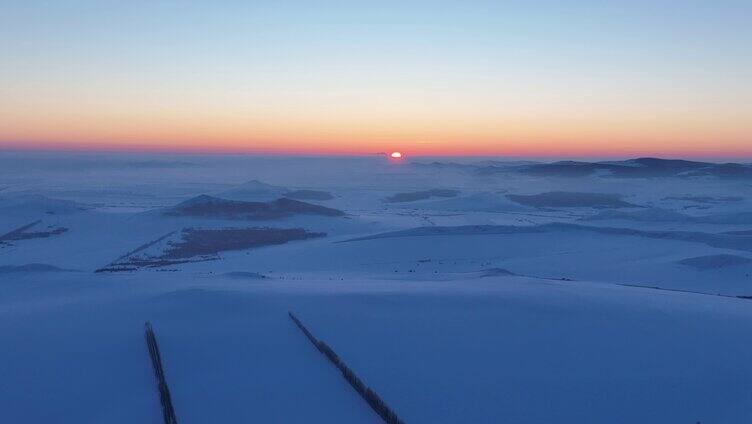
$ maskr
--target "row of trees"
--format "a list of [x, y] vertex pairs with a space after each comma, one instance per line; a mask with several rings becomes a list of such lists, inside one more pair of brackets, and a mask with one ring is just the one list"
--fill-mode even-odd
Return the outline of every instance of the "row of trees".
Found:
[[391, 424], [405, 424], [397, 415], [381, 398], [377, 393], [365, 385], [362, 381], [339, 357], [333, 349], [324, 342], [317, 339], [304, 325], [299, 319], [289, 312], [290, 317], [296, 325], [319, 351], [327, 357], [340, 371], [345, 379], [386, 423]]
[[161, 361], [161, 357], [157, 343], [155, 334], [150, 323], [146, 321], [145, 326], [145, 336], [148, 349], [157, 382], [163, 414], [164, 424], [177, 424], [177, 420], [175, 414]]

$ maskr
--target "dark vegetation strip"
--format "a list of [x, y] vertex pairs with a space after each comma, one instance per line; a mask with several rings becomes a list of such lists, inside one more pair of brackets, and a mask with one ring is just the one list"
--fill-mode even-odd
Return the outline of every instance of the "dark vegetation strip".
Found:
[[325, 237], [326, 233], [313, 233], [301, 228], [236, 228], [214, 229], [199, 229], [187, 228], [182, 231], [182, 240], [171, 244], [158, 259], [171, 260], [191, 258], [204, 255], [215, 255], [220, 252], [225, 251], [241, 250], [265, 246], [282, 244], [295, 240], [304, 240], [310, 238]]
[[126, 259], [131, 256], [152, 246], [171, 236], [177, 232], [177, 230], [174, 230], [156, 239], [141, 245], [138, 247], [122, 255], [109, 264], [107, 265], [110, 266], [115, 265], [121, 261]]
[[365, 385], [362, 381], [338, 356], [326, 343], [315, 338], [315, 337], [292, 312], [288, 312], [289, 316], [295, 324], [304, 334], [315, 347], [331, 362], [339, 369], [345, 379], [382, 419], [385, 423], [392, 424], [405, 424], [391, 408], [390, 409], [377, 393]]
[[326, 236], [326, 233], [313, 233], [301, 228], [239, 228], [205, 229], [184, 228], [180, 233], [179, 240], [168, 242], [163, 251], [155, 255], [134, 255], [172, 236], [175, 232], [170, 233], [144, 245], [124, 255], [102, 268], [95, 270], [96, 273], [109, 272], [131, 271], [141, 268], [148, 267], [152, 268], [207, 261], [220, 259], [219, 252], [240, 250], [282, 244], [292, 241]]
[[0, 241], [5, 240], [16, 240], [16, 238], [26, 230], [35, 226], [42, 222], [38, 220], [31, 223], [18, 228], [11, 231], [1, 236], [0, 237]]
[[178, 230], [174, 230], [156, 239], [143, 244], [132, 250], [122, 255], [103, 267], [99, 268], [94, 271], [96, 273], [108, 272], [131, 271], [138, 269], [127, 262], [122, 262], [130, 257], [160, 242], [176, 233]]
[[458, 196], [460, 192], [456, 190], [446, 189], [432, 189], [430, 190], [401, 193], [395, 194], [384, 199], [385, 202], [390, 203], [394, 203], [409, 202], [428, 199], [433, 197], [450, 198]]
[[23, 240], [41, 238], [48, 238], [48, 237], [62, 234], [68, 231], [68, 229], [64, 227], [59, 227], [48, 230], [50, 231], [28, 232], [24, 232], [16, 234], [9, 240]]
[[145, 337], [154, 372], [157, 382], [161, 405], [165, 424], [177, 424], [175, 412], [173, 407], [169, 390], [167, 385], [155, 334], [150, 323], [146, 321], [145, 326]]

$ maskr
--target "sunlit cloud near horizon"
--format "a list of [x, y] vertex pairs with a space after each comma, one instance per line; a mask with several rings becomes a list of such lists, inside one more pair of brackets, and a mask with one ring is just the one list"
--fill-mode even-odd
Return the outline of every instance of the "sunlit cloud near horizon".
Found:
[[4, 47], [0, 52], [0, 149], [29, 149], [282, 153], [297, 154], [368, 154], [397, 151], [410, 155], [493, 155], [554, 157], [593, 156], [752, 157], [752, 57], [748, 52], [752, 39], [752, 3], [745, 1], [635, 1], [606, 2], [592, 1], [573, 2], [312, 2], [208, 2], [12, 1], [4, 5], [0, 26]]

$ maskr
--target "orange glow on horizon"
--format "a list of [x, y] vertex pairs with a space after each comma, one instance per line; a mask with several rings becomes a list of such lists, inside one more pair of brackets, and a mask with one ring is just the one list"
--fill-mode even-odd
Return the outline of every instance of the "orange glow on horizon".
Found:
[[384, 146], [398, 145], [414, 156], [601, 157], [650, 156], [695, 157], [752, 157], [752, 146], [747, 129], [730, 121], [726, 124], [710, 120], [652, 120], [640, 117], [617, 119], [606, 117], [520, 117], [516, 120], [461, 116], [453, 120], [446, 116], [428, 114], [412, 119], [391, 116], [329, 115], [283, 117], [275, 114], [243, 118], [236, 113], [214, 116], [194, 115], [190, 112], [166, 114], [157, 119], [157, 113], [119, 114], [114, 112], [82, 113], [72, 108], [72, 112], [40, 114], [6, 110], [0, 123], [0, 149], [47, 150], [112, 151], [332, 155], [369, 155], [384, 151]]
[[147, 101], [129, 98], [86, 96], [76, 105], [71, 100], [75, 93], [63, 93], [60, 98], [30, 99], [19, 87], [15, 95], [0, 101], [0, 149], [96, 150], [219, 153], [342, 155], [370, 155], [385, 151], [384, 146], [398, 146], [416, 156], [588, 157], [595, 156], [752, 157], [748, 110], [727, 108], [711, 113], [699, 107], [673, 108], [641, 108], [630, 103], [602, 110], [590, 105], [550, 105], [537, 103], [504, 103], [500, 100], [464, 98], [461, 104], [444, 102], [438, 97], [428, 106], [423, 98], [406, 100], [396, 95], [377, 101], [330, 98], [318, 99], [268, 97], [258, 102], [208, 95], [201, 98], [169, 96], [151, 98]]
[[[685, 144], [680, 148], [658, 141], [642, 143], [632, 148], [624, 146], [635, 143], [552, 142], [504, 142], [482, 141], [474, 143], [459, 141], [455, 142], [417, 143], [411, 146], [411, 156], [484, 156], [560, 158], [613, 157], [642, 157], [646, 156], [684, 158], [752, 158], [752, 146], [710, 146], [706, 144]], [[322, 140], [293, 143], [266, 141], [239, 143], [192, 142], [98, 142], [90, 141], [80, 142], [30, 140], [32, 141], [0, 141], [0, 150], [103, 152], [218, 154], [304, 155], [351, 156], [362, 156], [375, 155], [387, 141], [371, 141], [360, 143], [328, 143]], [[391, 159], [402, 160], [404, 155], [394, 159], [393, 153], [387, 154]]]

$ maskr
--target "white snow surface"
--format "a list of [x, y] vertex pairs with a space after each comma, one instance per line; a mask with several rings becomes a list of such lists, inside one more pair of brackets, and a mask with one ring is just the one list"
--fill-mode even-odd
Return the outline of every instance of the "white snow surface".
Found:
[[[470, 166], [392, 164], [380, 157], [301, 157], [30, 153], [0, 152], [0, 351], [0, 423], [162, 423], [158, 394], [143, 335], [146, 320], [154, 326], [179, 422], [379, 423], [379, 418], [287, 316], [291, 310], [408, 423], [740, 423], [752, 420], [752, 284], [752, 182], [708, 177], [628, 179], [597, 175], [579, 178], [473, 173]], [[140, 267], [118, 272], [96, 272], [124, 257], [157, 256], [178, 242], [186, 228], [221, 230], [231, 228], [300, 228], [327, 236], [220, 252], [212, 260]], [[323, 190], [335, 196], [325, 206], [345, 211], [345, 216], [298, 215], [277, 219], [248, 221], [167, 216], [164, 209], [201, 194], [243, 200], [270, 201], [290, 190]], [[513, 204], [504, 195], [545, 192], [614, 193], [640, 208], [619, 212], [584, 207], [537, 208]], [[462, 193], [456, 198], [388, 205], [381, 200], [393, 193], [448, 188]]]

